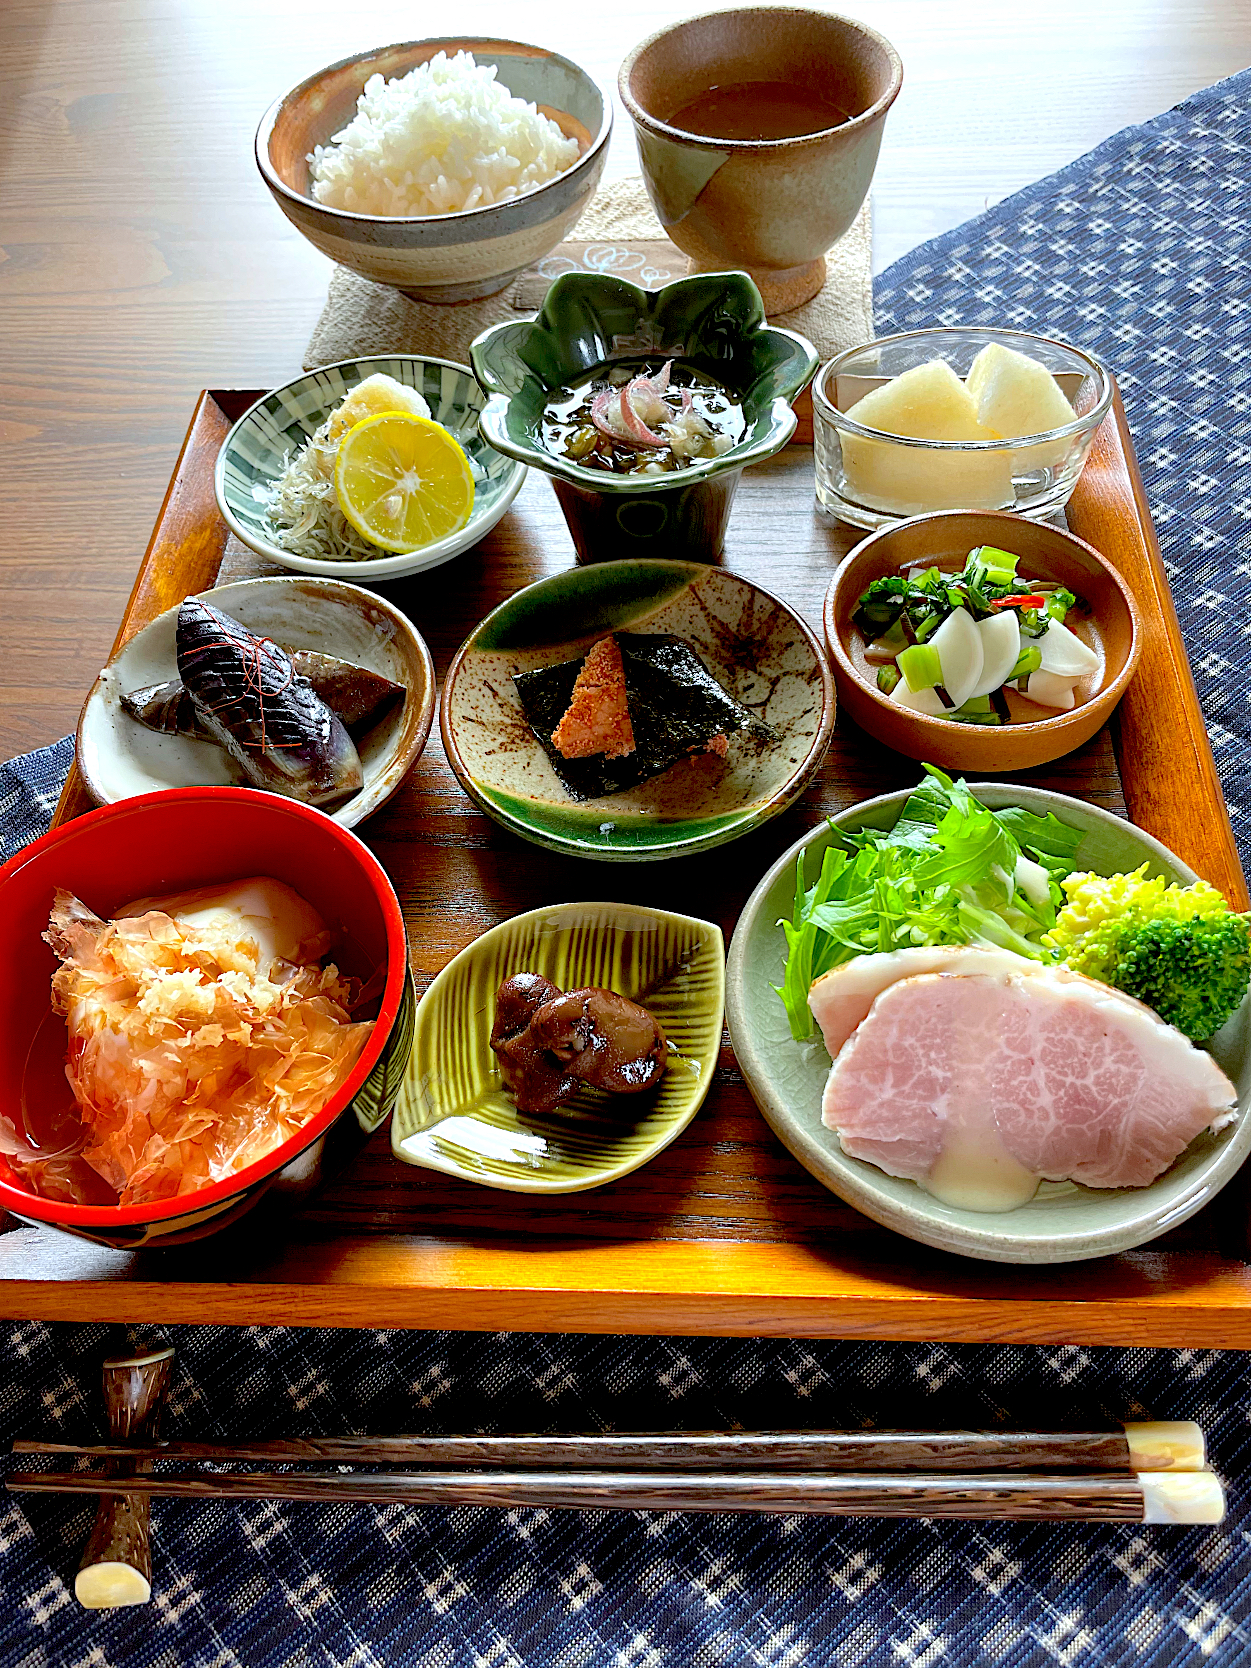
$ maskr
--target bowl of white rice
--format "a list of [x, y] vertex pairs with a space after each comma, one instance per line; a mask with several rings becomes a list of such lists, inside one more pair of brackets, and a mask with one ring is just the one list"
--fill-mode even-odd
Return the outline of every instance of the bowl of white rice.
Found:
[[612, 101], [588, 74], [566, 58], [535, 46], [505, 40], [448, 38], [393, 45], [353, 56], [312, 75], [272, 105], [256, 130], [255, 153], [260, 172], [283, 213], [323, 254], [362, 275], [424, 301], [455, 303], [496, 293], [561, 242], [589, 202], [603, 170], [612, 123]]

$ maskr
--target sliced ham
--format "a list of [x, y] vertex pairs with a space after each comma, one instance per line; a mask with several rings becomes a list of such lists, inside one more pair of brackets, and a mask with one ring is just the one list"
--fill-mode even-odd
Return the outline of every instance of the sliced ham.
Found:
[[[1237, 1093], [1211, 1057], [1139, 1003], [1079, 975], [986, 951], [962, 953], [1017, 962], [1012, 968], [914, 973], [886, 984], [835, 1059], [823, 1100], [823, 1116], [848, 1154], [924, 1184], [951, 1147], [974, 1152], [980, 1142], [1035, 1176], [1101, 1188], [1145, 1186], [1165, 1170], [1203, 1129], [1232, 1119]], [[862, 993], [829, 1000], [835, 1036]]]
[[823, 975], [812, 984], [809, 995], [809, 1007], [820, 1028], [832, 1061], [868, 1013], [878, 995], [892, 984], [904, 978], [931, 973], [992, 973], [1024, 972], [1042, 965], [1008, 951], [963, 946], [913, 947], [895, 951], [858, 956]]

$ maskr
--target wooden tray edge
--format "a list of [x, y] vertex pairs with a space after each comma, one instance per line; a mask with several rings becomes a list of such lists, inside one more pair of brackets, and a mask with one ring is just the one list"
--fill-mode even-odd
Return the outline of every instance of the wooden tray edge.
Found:
[[[168, 1322], [190, 1303], [203, 1323], [361, 1326], [361, 1288], [382, 1325], [422, 1328], [826, 1337], [1251, 1348], [1251, 1270], [1204, 1253], [1134, 1254], [1111, 1265], [1070, 1265], [1053, 1291], [1009, 1300], [976, 1296], [976, 1263], [966, 1293], [924, 1291], [845, 1269], [833, 1270], [812, 1248], [739, 1242], [647, 1242], [648, 1268], [628, 1287], [606, 1262], [591, 1290], [559, 1283], [505, 1286], [506, 1259], [499, 1251], [372, 1236], [338, 1238], [323, 1260], [296, 1241], [264, 1280], [146, 1280], [129, 1273], [131, 1256], [67, 1241], [52, 1254], [21, 1228], [0, 1240], [0, 1316], [18, 1318]], [[1116, 560], [1145, 606], [1155, 605], [1166, 628], [1156, 675], [1169, 674], [1178, 702], [1165, 718], [1132, 684], [1120, 710], [1120, 763], [1131, 815], [1245, 908], [1246, 888], [1119, 395], [1068, 510], [1072, 529]], [[207, 390], [201, 393], [115, 642], [115, 649], [184, 594], [213, 585], [228, 536], [220, 517], [202, 515], [206, 479], [228, 427], [233, 391]], [[1090, 1300], [1073, 1295], [1094, 1273], [1111, 1289], [1130, 1265], [1155, 1270], [1147, 1285]], [[58, 824], [92, 807], [74, 768], [57, 808]], [[1125, 489], [1114, 487], [1118, 471], [1131, 481], [1135, 512], [1132, 524], [1119, 524]], [[1158, 749], [1172, 738], [1157, 766], [1138, 769], [1141, 742]], [[591, 1270], [577, 1249], [565, 1252], [589, 1288]], [[702, 1288], [690, 1282], [694, 1252], [707, 1259]], [[1186, 814], [1172, 821], [1164, 781]], [[56, 1277], [23, 1277], [36, 1262]], [[1108, 525], [1119, 527], [1115, 551], [1108, 550]], [[1196, 818], [1209, 806], [1205, 837]], [[157, 559], [178, 549], [178, 564]]]
[[[1118, 764], [1130, 819], [1158, 839], [1225, 894], [1234, 909], [1245, 911], [1251, 904], [1211, 746], [1133, 446], [1124, 405], [1117, 390], [1112, 411], [1097, 433], [1088, 462], [1067, 509], [1069, 529], [1099, 549], [1126, 578], [1145, 618], [1155, 615], [1163, 631], [1146, 631], [1140, 666], [1117, 710], [1113, 729]], [[1116, 488], [1117, 478], [1129, 477], [1134, 514], [1129, 519], [1116, 512], [1123, 495]]]
[[[1251, 1348], [1251, 1268], [1206, 1254], [1139, 1252], [1106, 1262], [1019, 1270], [1021, 1295], [1005, 1299], [977, 1295], [987, 1266], [921, 1268], [922, 1289], [904, 1287], [870, 1265], [832, 1270], [817, 1249], [744, 1242], [655, 1242], [578, 1250], [534, 1247], [520, 1286], [501, 1283], [517, 1273], [517, 1252], [484, 1245], [455, 1246], [401, 1236], [289, 1245], [272, 1279], [230, 1278], [229, 1257], [213, 1277], [168, 1283], [143, 1277], [151, 1263], [139, 1253], [113, 1252], [25, 1228], [0, 1241], [0, 1317], [124, 1323], [167, 1322], [193, 1313], [196, 1324], [362, 1326], [362, 1293], [373, 1325], [416, 1329], [850, 1338], [962, 1342], [1115, 1344], [1123, 1346]], [[56, 1277], [21, 1278], [34, 1253]], [[313, 1267], [325, 1281], [310, 1282]]]

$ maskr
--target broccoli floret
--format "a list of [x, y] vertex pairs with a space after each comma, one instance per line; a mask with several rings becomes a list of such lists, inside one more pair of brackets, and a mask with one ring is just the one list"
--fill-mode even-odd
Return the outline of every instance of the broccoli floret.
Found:
[[1245, 917], [1231, 913], [1221, 917], [1199, 917], [1189, 921], [1161, 920], [1145, 922], [1130, 933], [1110, 980], [1115, 987], [1147, 1004], [1194, 1041], [1206, 1040], [1224, 1025], [1243, 1000], [1251, 980], [1251, 937]]
[[1195, 1042], [1209, 1039], [1239, 1007], [1251, 983], [1251, 917], [1233, 913], [1220, 893], [1202, 880], [1185, 888], [1145, 877], [1146, 864], [1132, 873], [1108, 877], [1077, 873], [1061, 882], [1068, 900], [1043, 941], [1074, 971], [1102, 981], [1146, 1003]]

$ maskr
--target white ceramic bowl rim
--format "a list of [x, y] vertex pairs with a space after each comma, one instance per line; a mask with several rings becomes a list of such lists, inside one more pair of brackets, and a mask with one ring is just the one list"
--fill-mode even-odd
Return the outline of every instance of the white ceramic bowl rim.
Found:
[[[798, 148], [825, 140], [832, 134], [852, 133], [871, 124], [891, 107], [902, 86], [903, 66], [899, 53], [883, 35], [864, 22], [843, 15], [799, 7], [733, 7], [714, 13], [696, 14], [667, 25], [643, 40], [626, 58], [619, 73], [618, 86], [623, 105], [636, 124], [659, 136], [676, 139], [693, 148], [751, 154]], [[804, 12], [825, 22], [840, 23], [873, 42], [883, 53], [891, 66], [890, 86], [868, 109], [832, 127], [773, 140], [739, 140], [696, 134], [660, 119], [640, 105], [629, 88], [629, 77], [638, 58], [649, 48], [687, 24], [711, 16], [753, 12], [766, 16], [775, 11]]]
[[[821, 415], [838, 427], [868, 439], [889, 441], [893, 445], [940, 452], [972, 453], [995, 452], [1031, 447], [1041, 442], [1092, 432], [1103, 420], [1111, 406], [1114, 388], [1110, 372], [1098, 357], [1063, 340], [1004, 328], [970, 324], [920, 329], [882, 337], [843, 351], [822, 366], [812, 381], [812, 398]], [[1094, 406], [1086, 415], [1058, 428], [1029, 435], [986, 441], [939, 441], [894, 434], [860, 424], [833, 404], [824, 388], [828, 377], [837, 374], [842, 363], [870, 349], [894, 343], [956, 336], [974, 330], [996, 339], [1007, 338], [1014, 342], [1042, 344], [1069, 352], [1085, 363], [1100, 390]]]
[[[461, 529], [414, 551], [394, 553], [376, 558], [342, 562], [297, 556], [261, 538], [237, 519], [227, 501], [224, 488], [226, 458], [237, 433], [269, 400], [324, 372], [405, 359], [424, 365], [436, 365], [462, 373], [472, 383], [480, 387], [471, 366], [432, 355], [393, 353], [361, 356], [322, 365], [264, 393], [235, 421], [218, 451], [214, 472], [214, 489], [218, 510], [235, 536], [250, 549], [291, 570], [351, 584], [360, 579], [404, 578], [412, 574], [414, 559], [420, 558], [421, 570], [438, 564], [439, 557], [457, 555], [491, 529], [487, 528], [466, 543], [465, 535], [474, 527], [473, 515]], [[511, 480], [497, 506], [500, 520], [515, 498], [527, 474], [526, 465], [516, 458]], [[482, 425], [486, 407], [479, 417], [479, 430], [485, 435]]]
[[[469, 37], [436, 37], [388, 44], [349, 55], [310, 74], [271, 103], [258, 124], [253, 147], [257, 165], [271, 189], [299, 207], [351, 223], [380, 226], [463, 226], [474, 229], [473, 236], [504, 235], [520, 227], [521, 219], [516, 209], [557, 185], [571, 181], [585, 172], [608, 143], [613, 123], [613, 103], [606, 89], [578, 64], [558, 53], [532, 44], [498, 37], [472, 37], [474, 48], [522, 48], [538, 57], [550, 58], [576, 74], [599, 94], [602, 110], [600, 124], [588, 147], [570, 167], [535, 189], [504, 202], [439, 215], [417, 216], [377, 216], [323, 204], [310, 194], [296, 192], [280, 178], [269, 159], [269, 140], [280, 110], [289, 99], [324, 76], [362, 60], [415, 47], [429, 47], [438, 50], [455, 45], [459, 50]], [[517, 218], [518, 227], [508, 223]]]

